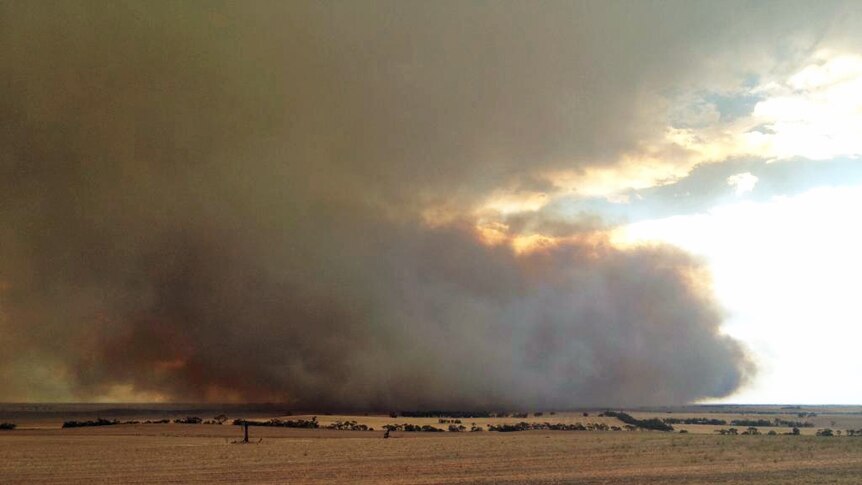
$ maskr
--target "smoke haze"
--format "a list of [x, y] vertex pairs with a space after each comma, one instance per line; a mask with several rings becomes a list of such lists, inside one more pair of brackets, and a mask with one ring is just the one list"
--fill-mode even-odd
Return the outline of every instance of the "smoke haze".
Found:
[[650, 25], [668, 13], [637, 4], [550, 4], [536, 12], [529, 3], [172, 3], [2, 2], [0, 128], [0, 369], [0, 400], [139, 399], [231, 401], [282, 401], [308, 408], [366, 409], [604, 405], [679, 403], [734, 392], [754, 369], [738, 343], [718, 331], [723, 318], [700, 262], [672, 247], [616, 248], [599, 221], [557, 221], [537, 213], [507, 220], [510, 229], [565, 237], [523, 250], [491, 241], [476, 225], [484, 200], [501, 186], [515, 191], [546, 182], [534, 175], [559, 168], [582, 170], [606, 164], [652, 134], [653, 107], [643, 101], [642, 86], [678, 75], [697, 57], [677, 47], [691, 18], [668, 22], [659, 36]]

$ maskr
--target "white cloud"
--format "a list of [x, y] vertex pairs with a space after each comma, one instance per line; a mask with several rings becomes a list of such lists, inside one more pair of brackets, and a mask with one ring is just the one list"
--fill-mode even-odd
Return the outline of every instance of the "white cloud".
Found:
[[824, 160], [841, 156], [862, 156], [862, 56], [821, 52], [810, 59], [790, 76], [782, 80], [768, 80], [750, 89], [736, 93], [740, 96], [758, 95], [764, 98], [755, 105], [751, 114], [728, 122], [721, 122], [699, 127], [676, 126], [677, 133], [674, 142], [699, 157], [701, 162], [717, 162], [731, 157], [754, 156], [776, 160], [801, 157], [816, 160]]
[[638, 244], [648, 241], [664, 241], [681, 247], [705, 258], [713, 273], [715, 294], [730, 313], [724, 331], [746, 342], [760, 362], [761, 371], [753, 386], [725, 400], [740, 402], [857, 403], [862, 401], [862, 390], [846, 383], [856, 381], [862, 373], [862, 361], [851, 357], [857, 354], [856, 346], [862, 338], [862, 305], [858, 297], [858, 280], [862, 270], [862, 229], [856, 224], [858, 207], [862, 207], [862, 186], [816, 189], [792, 198], [777, 198], [765, 203], [744, 202], [714, 209], [705, 214], [675, 217], [632, 224], [619, 231], [615, 240], [621, 244]]
[[759, 179], [749, 172], [744, 172], [728, 176], [727, 181], [728, 185], [734, 187], [736, 195], [740, 196], [753, 190]]

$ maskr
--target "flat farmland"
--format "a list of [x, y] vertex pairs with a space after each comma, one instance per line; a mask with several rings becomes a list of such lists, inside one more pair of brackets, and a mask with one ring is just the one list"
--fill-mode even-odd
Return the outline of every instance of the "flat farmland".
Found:
[[530, 431], [511, 433], [392, 433], [391, 439], [383, 439], [381, 432], [251, 427], [251, 444], [233, 444], [241, 436], [239, 426], [152, 424], [65, 429], [21, 429], [0, 433], [0, 483], [152, 483], [157, 482], [208, 483], [524, 483], [747, 483], [751, 481], [777, 483], [858, 483], [862, 480], [862, 438], [801, 436], [729, 436], [651, 432], [590, 432]]

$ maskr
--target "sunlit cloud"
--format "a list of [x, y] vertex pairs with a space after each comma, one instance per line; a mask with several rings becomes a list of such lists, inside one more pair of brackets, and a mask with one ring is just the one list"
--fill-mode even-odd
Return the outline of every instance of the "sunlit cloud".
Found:
[[[824, 160], [841, 156], [857, 156], [862, 153], [862, 56], [819, 52], [786, 79], [768, 81], [738, 93], [739, 97], [756, 96], [761, 98], [749, 115], [724, 122], [702, 124], [695, 127], [678, 127], [674, 136], [677, 143], [699, 156], [701, 162], [717, 162], [731, 157], [750, 156], [773, 160], [789, 159], [798, 157], [816, 160]], [[694, 113], [703, 111], [700, 101], [694, 101], [690, 108]]]
[[[615, 203], [628, 203], [633, 191], [674, 183], [686, 177], [697, 164], [721, 162], [732, 158], [749, 157], [772, 161], [800, 158], [823, 160], [839, 157], [855, 157], [862, 153], [862, 56], [820, 52], [783, 79], [765, 81], [734, 94], [741, 99], [759, 99], [748, 114], [723, 119], [717, 106], [709, 100], [710, 93], [682, 96], [668, 107], [668, 125], [656, 139], [640, 141], [637, 149], [600, 164], [590, 164], [572, 170], [560, 169], [539, 174], [553, 185], [553, 190], [537, 193], [509, 193], [500, 190], [487, 200], [482, 209], [496, 211], [502, 215], [540, 210], [558, 198], [588, 199], [599, 198]], [[758, 179], [750, 174], [740, 174], [727, 180], [738, 196], [752, 190]]]
[[740, 196], [753, 190], [759, 179], [749, 172], [742, 172], [744, 173], [734, 174], [727, 178], [727, 184], [735, 188], [735, 195]]
[[731, 397], [729, 401], [764, 402], [823, 402], [850, 403], [859, 399], [845, 385], [862, 373], [862, 362], [849, 359], [862, 335], [859, 323], [862, 312], [857, 293], [859, 276], [862, 272], [862, 231], [855, 222], [857, 209], [862, 206], [862, 186], [844, 188], [820, 188], [792, 198], [780, 197], [764, 203], [744, 202], [716, 208], [707, 213], [640, 222], [618, 229], [613, 239], [617, 245], [638, 245], [656, 241], [674, 244], [706, 259], [713, 275], [715, 292], [728, 311], [728, 319], [723, 330], [747, 343], [759, 358], [763, 372], [751, 388]]
[[504, 215], [523, 212], [530, 212], [537, 211], [549, 203], [549, 194], [542, 192], [533, 192], [507, 193], [502, 191], [492, 195], [482, 206], [480, 210], [490, 211], [494, 211]]

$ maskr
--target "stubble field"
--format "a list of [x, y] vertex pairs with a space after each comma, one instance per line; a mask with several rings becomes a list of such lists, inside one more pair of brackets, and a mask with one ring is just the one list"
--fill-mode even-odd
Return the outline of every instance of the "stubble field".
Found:
[[862, 438], [802, 436], [729, 436], [651, 432], [588, 432], [530, 431], [511, 433], [417, 433], [395, 432], [386, 440], [377, 432], [251, 427], [251, 444], [233, 444], [242, 435], [239, 426], [151, 424], [67, 429], [20, 429], [0, 434], [0, 483], [328, 483], [339, 482], [362, 483], [685, 483], [859, 483], [862, 478]]

